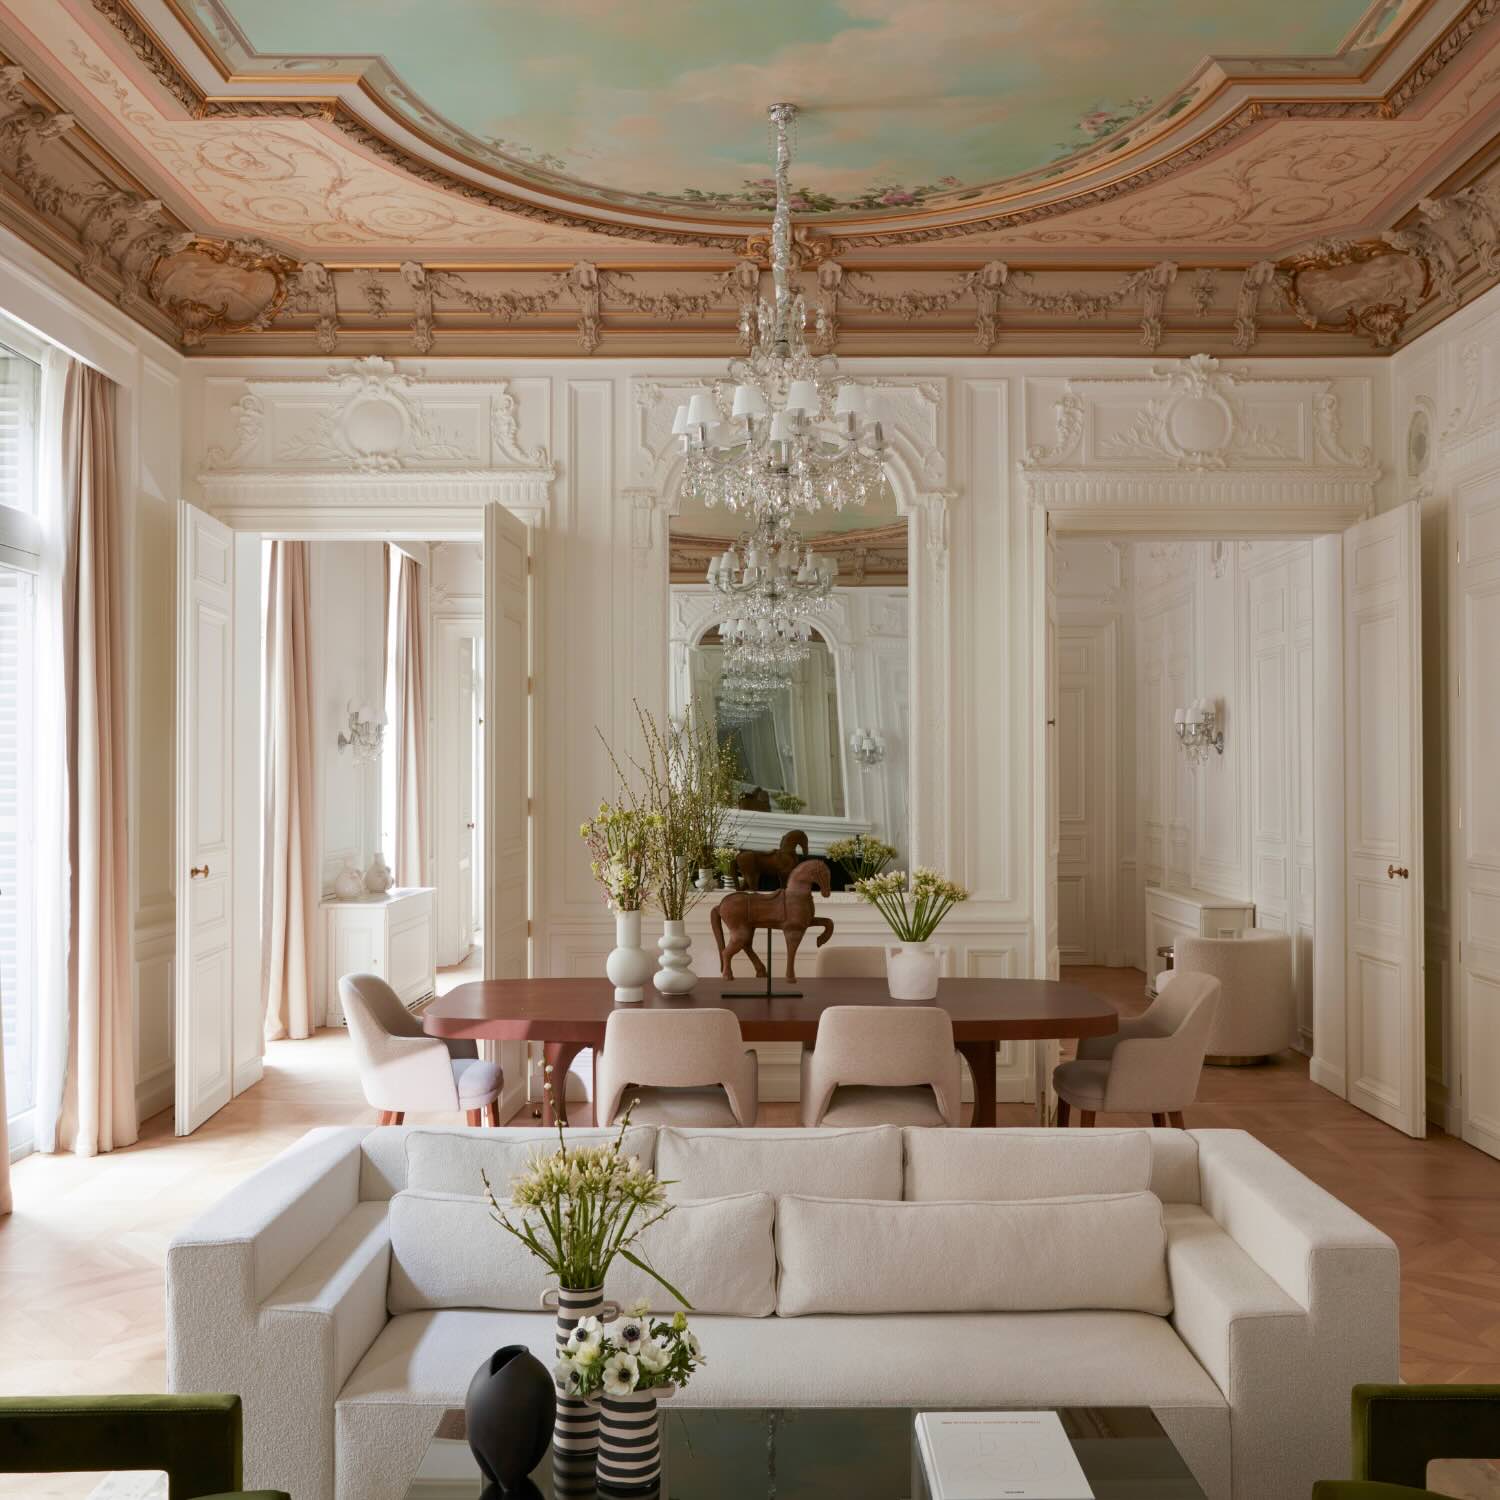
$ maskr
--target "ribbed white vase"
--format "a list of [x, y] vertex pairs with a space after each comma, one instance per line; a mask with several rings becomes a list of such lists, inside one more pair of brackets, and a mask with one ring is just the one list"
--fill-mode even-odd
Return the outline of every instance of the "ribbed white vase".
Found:
[[682, 994], [692, 990], [698, 979], [692, 968], [690, 955], [691, 939], [686, 930], [685, 921], [666, 920], [658, 946], [660, 955], [659, 966], [654, 977], [654, 985], [662, 994]]
[[651, 979], [654, 966], [653, 958], [641, 945], [641, 914], [639, 910], [616, 912], [616, 945], [606, 960], [606, 975], [615, 987], [615, 1004], [640, 1003], [644, 998], [646, 985]]

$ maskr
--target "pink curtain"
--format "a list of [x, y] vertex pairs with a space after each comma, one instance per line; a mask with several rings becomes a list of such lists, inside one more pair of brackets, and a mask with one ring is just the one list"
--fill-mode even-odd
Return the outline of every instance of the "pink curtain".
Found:
[[309, 1037], [319, 1022], [313, 1012], [316, 921], [319, 893], [315, 804], [308, 555], [305, 542], [275, 541], [270, 548], [266, 602], [265, 722], [267, 727], [266, 766], [267, 806], [263, 857], [265, 930], [263, 969], [266, 984], [264, 1026], [267, 1039]]
[[38, 1098], [38, 1147], [91, 1155], [135, 1142], [137, 1133], [126, 826], [127, 799], [123, 579], [124, 540], [117, 464], [116, 386], [92, 368], [75, 362], [68, 366], [63, 396], [61, 470], [65, 557], [62, 584], [64, 682], [68, 779], [69, 933], [67, 1033], [61, 1098]]
[[398, 886], [420, 886], [426, 884], [426, 721], [427, 711], [425, 635], [421, 605], [421, 571], [414, 559], [401, 553], [397, 587], [397, 601], [392, 668], [393, 672], [395, 715], [391, 731], [396, 737], [396, 814], [394, 878]]

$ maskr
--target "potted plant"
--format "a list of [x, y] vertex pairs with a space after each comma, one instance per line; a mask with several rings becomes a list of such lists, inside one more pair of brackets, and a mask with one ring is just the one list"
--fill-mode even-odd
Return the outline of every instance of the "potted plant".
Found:
[[634, 1489], [650, 1487], [661, 1474], [658, 1403], [686, 1385], [705, 1357], [684, 1313], [678, 1310], [670, 1319], [652, 1318], [648, 1303], [638, 1303], [610, 1331], [592, 1317], [576, 1326], [560, 1349], [555, 1374], [558, 1391], [599, 1405], [600, 1416], [596, 1478], [611, 1489]]
[[722, 846], [714, 849], [713, 854], [714, 866], [721, 889], [732, 890], [736, 888], [735, 879], [735, 864], [739, 851], [731, 846]]
[[[594, 1329], [616, 1317], [619, 1309], [603, 1300], [604, 1281], [613, 1261], [620, 1256], [652, 1277], [682, 1306], [691, 1307], [686, 1298], [633, 1248], [640, 1236], [672, 1211], [663, 1184], [651, 1170], [621, 1150], [631, 1111], [627, 1109], [614, 1140], [604, 1144], [569, 1147], [561, 1124], [557, 1151], [537, 1155], [511, 1180], [509, 1201], [498, 1200], [486, 1173], [480, 1173], [493, 1220], [521, 1243], [557, 1277], [558, 1289], [545, 1293], [542, 1305], [557, 1312], [557, 1349], [563, 1352], [579, 1327]], [[554, 1449], [572, 1453], [590, 1452], [597, 1443], [599, 1425], [598, 1408], [588, 1402], [588, 1392], [559, 1384]], [[550, 1066], [545, 1088], [552, 1089]]]
[[788, 814], [797, 814], [804, 810], [807, 806], [805, 799], [793, 792], [783, 791], [774, 795], [772, 799], [777, 811]]
[[605, 900], [615, 914], [616, 944], [606, 962], [606, 974], [615, 986], [615, 1003], [640, 1002], [655, 965], [641, 945], [641, 910], [650, 891], [647, 876], [647, 849], [651, 814], [629, 801], [601, 802], [595, 815], [582, 824], [579, 831], [589, 848], [592, 873], [603, 889]]
[[861, 833], [851, 838], [831, 842], [828, 848], [828, 857], [842, 867], [852, 884], [880, 873], [898, 852], [894, 847], [872, 836]]
[[880, 873], [855, 882], [855, 892], [878, 909], [899, 941], [886, 947], [888, 986], [893, 999], [930, 1000], [937, 994], [940, 958], [929, 939], [953, 906], [969, 898], [966, 890], [934, 871], [917, 866], [909, 883], [904, 871]]

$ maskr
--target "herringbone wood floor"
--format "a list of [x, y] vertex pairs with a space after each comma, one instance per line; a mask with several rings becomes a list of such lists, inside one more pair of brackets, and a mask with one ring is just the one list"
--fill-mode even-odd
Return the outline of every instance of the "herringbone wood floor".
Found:
[[[102, 1158], [29, 1157], [14, 1167], [15, 1213], [0, 1222], [0, 1286], [5, 1290], [0, 1336], [0, 1393], [156, 1391], [164, 1387], [163, 1267], [166, 1245], [176, 1228], [313, 1125], [373, 1120], [358, 1091], [344, 1033], [330, 1031], [309, 1041], [272, 1044], [263, 1081], [186, 1140], [173, 1137], [169, 1114], [148, 1122], [138, 1145]], [[1288, 1053], [1269, 1066], [1237, 1070], [1208, 1069], [1189, 1125], [1246, 1128], [1392, 1236], [1400, 1246], [1403, 1271], [1403, 1375], [1411, 1381], [1500, 1380], [1500, 1163], [1439, 1132], [1419, 1143], [1394, 1132], [1308, 1082], [1305, 1060]], [[1126, 1012], [1140, 1009], [1142, 976], [1134, 970], [1082, 969], [1068, 974], [1115, 1000]], [[763, 1124], [793, 1123], [795, 1105], [767, 1105]], [[1002, 1106], [1001, 1123], [1031, 1123], [1028, 1107]], [[23, 1492], [0, 1485], [0, 1494], [43, 1495], [32, 1480]]]

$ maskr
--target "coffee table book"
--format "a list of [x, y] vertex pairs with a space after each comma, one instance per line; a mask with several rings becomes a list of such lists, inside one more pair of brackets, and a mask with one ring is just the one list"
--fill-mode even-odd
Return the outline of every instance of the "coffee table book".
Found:
[[917, 1444], [930, 1500], [1094, 1500], [1094, 1495], [1056, 1411], [920, 1412], [915, 1419]]

